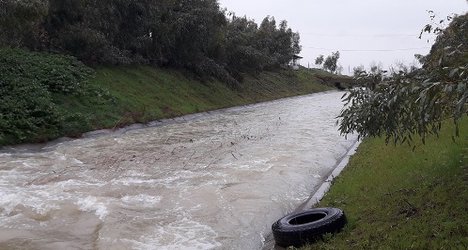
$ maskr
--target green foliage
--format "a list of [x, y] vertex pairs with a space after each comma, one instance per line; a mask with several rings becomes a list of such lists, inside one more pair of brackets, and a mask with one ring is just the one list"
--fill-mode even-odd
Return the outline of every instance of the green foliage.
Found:
[[[436, 134], [440, 131], [443, 121], [451, 120], [457, 125], [459, 120], [468, 114], [467, 102], [468, 98], [468, 46], [466, 42], [468, 37], [468, 17], [464, 15], [454, 19], [450, 26], [438, 36], [437, 42], [433, 47], [430, 55], [426, 57], [426, 63], [423, 69], [411, 72], [400, 71], [395, 73], [389, 78], [382, 77], [382, 72], [361, 72], [367, 82], [367, 88], [362, 88], [351, 90], [344, 99], [347, 105], [340, 115], [340, 130], [343, 134], [358, 132], [360, 136], [385, 136], [388, 142], [393, 139], [394, 143], [412, 142], [412, 134], [418, 134], [424, 142], [427, 135]], [[456, 126], [458, 136], [458, 126]]]
[[[438, 22], [438, 24], [430, 27], [426, 26], [423, 32], [426, 32], [438, 34], [436, 42], [433, 46], [429, 55], [424, 58], [424, 68], [429, 69], [442, 69], [446, 67], [450, 67], [454, 68], [457, 66], [465, 66], [468, 60], [468, 14], [452, 17], [449, 17]], [[443, 29], [440, 23], [444, 24], [447, 21], [452, 21], [447, 28]]]
[[323, 63], [323, 67], [326, 71], [327, 70], [332, 73], [336, 72], [337, 70], [338, 65], [337, 64], [340, 57], [340, 55], [339, 51], [335, 51], [337, 52], [333, 52], [332, 55], [328, 56]]
[[43, 0], [16, 1], [12, 0], [4, 0], [0, 2], [0, 46], [20, 47], [25, 46], [33, 48], [39, 47], [44, 34], [41, 24], [47, 14], [47, 1]]
[[317, 65], [321, 65], [323, 64], [325, 59], [324, 60], [324, 55], [319, 55], [315, 60], [315, 64]]
[[79, 94], [83, 92], [90, 77], [93, 71], [74, 58], [69, 56], [65, 56], [42, 53], [36, 53], [18, 49], [0, 49], [0, 72], [4, 77], [9, 78], [19, 77], [36, 81], [40, 85], [45, 86], [50, 92], [68, 94]]
[[[387, 71], [380, 69], [382, 68], [378, 65], [371, 65], [371, 69], [368, 73], [364, 68], [364, 66], [360, 66], [356, 67], [353, 69], [354, 73], [354, 78], [356, 82], [359, 85], [367, 88], [371, 90], [375, 90], [376, 86], [380, 83], [381, 83], [384, 78]], [[395, 75], [404, 73], [408, 73], [406, 71], [404, 72], [395, 71]]]
[[214, 77], [236, 87], [243, 73], [259, 71], [266, 69], [278, 68], [289, 63], [295, 55], [300, 53], [300, 36], [288, 28], [286, 20], [277, 24], [273, 17], [267, 17], [259, 26], [245, 18], [227, 17], [225, 11], [220, 9], [218, 0], [164, 0], [160, 1], [142, 0], [98, 0], [41, 0], [27, 1], [5, 0], [0, 2], [0, 31], [9, 35], [1, 37], [0, 44], [16, 47], [26, 47], [33, 50], [50, 51], [73, 55], [88, 65], [121, 65], [140, 64], [165, 66], [188, 69], [202, 78]]
[[[348, 105], [338, 117], [342, 118], [340, 125], [341, 132], [345, 134], [357, 131], [361, 137], [373, 136], [371, 137], [386, 136], [388, 142], [393, 139], [394, 143], [412, 141], [412, 134], [419, 134], [424, 142], [426, 135], [438, 133], [444, 120], [451, 119], [456, 123], [462, 116], [467, 114], [466, 102], [468, 97], [467, 82], [465, 68], [461, 67], [456, 71], [447, 69], [443, 72], [436, 72], [448, 76], [453, 76], [443, 79], [439, 78], [437, 82], [430, 78], [403, 75], [396, 75], [373, 88], [361, 88], [351, 90], [344, 100]], [[370, 78], [376, 77], [371, 74]]]
[[80, 95], [85, 94], [87, 87], [87, 81], [93, 71], [71, 57], [41, 53], [35, 53], [17, 49], [2, 48], [0, 53], [0, 102], [0, 145], [13, 142], [23, 142], [42, 141], [59, 136], [62, 130], [63, 124], [69, 117], [76, 114], [61, 112], [54, 101], [54, 95]]
[[23, 142], [35, 138], [39, 140], [47, 138], [41, 138], [41, 134], [49, 134], [56, 135], [58, 131], [61, 121], [61, 116], [58, 111], [56, 106], [52, 102], [50, 94], [45, 87], [33, 79], [21, 77], [3, 75], [2, 79], [0, 79], [0, 145], [13, 141]]
[[287, 25], [287, 21], [283, 21], [278, 25], [273, 17], [266, 17], [262, 22], [260, 27], [254, 22], [245, 17], [239, 17], [232, 15], [227, 25], [225, 38], [226, 64], [226, 69], [238, 80], [241, 73], [252, 72], [259, 72], [268, 69], [274, 69], [287, 64], [292, 60], [294, 55], [299, 54], [301, 50], [299, 43], [300, 38], [298, 33], [294, 33]]

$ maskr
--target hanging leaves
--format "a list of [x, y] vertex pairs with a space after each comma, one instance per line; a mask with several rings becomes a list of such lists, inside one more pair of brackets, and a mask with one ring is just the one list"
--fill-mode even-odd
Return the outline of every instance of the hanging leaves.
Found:
[[[423, 143], [428, 135], [438, 135], [444, 121], [451, 120], [456, 124], [456, 134], [458, 134], [458, 121], [468, 114], [468, 80], [467, 76], [468, 64], [468, 16], [464, 15], [454, 19], [450, 26], [440, 34], [430, 54], [425, 58], [427, 61], [423, 68], [413, 72], [405, 72], [401, 71], [385, 78], [378, 72], [360, 72], [357, 76], [358, 80], [364, 81], [363, 87], [351, 90], [342, 100], [347, 104], [339, 116], [339, 128], [342, 134], [357, 132], [360, 137], [373, 136], [371, 137], [385, 136], [388, 144], [391, 140], [395, 143], [412, 143], [414, 133], [419, 135]], [[432, 32], [431, 25], [425, 27], [426, 32]]]

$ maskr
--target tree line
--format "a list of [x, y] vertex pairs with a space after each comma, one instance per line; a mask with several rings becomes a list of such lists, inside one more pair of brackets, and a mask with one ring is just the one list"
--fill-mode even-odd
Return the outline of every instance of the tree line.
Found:
[[72, 55], [88, 65], [146, 64], [187, 69], [202, 77], [211, 76], [235, 85], [241, 78], [241, 74], [277, 68], [290, 62], [294, 55], [299, 54], [301, 50], [299, 34], [292, 31], [285, 20], [277, 24], [273, 17], [266, 17], [259, 25], [246, 17], [240, 17], [221, 9], [217, 0], [29, 0], [2, 0], [0, 4], [0, 47], [26, 48], [35, 51], [44, 51]]

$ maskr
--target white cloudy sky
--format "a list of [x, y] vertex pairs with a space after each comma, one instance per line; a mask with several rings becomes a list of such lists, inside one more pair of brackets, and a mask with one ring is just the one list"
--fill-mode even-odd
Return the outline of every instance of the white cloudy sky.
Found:
[[468, 0], [462, 0], [219, 0], [221, 7], [235, 12], [237, 16], [247, 16], [260, 23], [266, 15], [274, 16], [276, 20], [287, 20], [291, 28], [301, 34], [301, 42], [303, 49], [301, 54], [304, 58], [301, 63], [305, 66], [310, 62], [311, 67], [315, 58], [321, 54], [329, 55], [333, 51], [339, 50], [342, 56], [339, 62], [344, 68], [343, 73], [347, 74], [348, 70], [361, 64], [367, 67], [373, 62], [381, 62], [385, 68], [396, 62], [409, 64], [414, 62], [414, 54], [428, 54], [431, 44], [426, 41], [431, 38], [427, 36], [422, 40], [418, 39], [419, 33], [423, 26], [430, 22], [428, 10], [433, 10], [441, 18], [453, 13], [462, 14], [468, 11]]

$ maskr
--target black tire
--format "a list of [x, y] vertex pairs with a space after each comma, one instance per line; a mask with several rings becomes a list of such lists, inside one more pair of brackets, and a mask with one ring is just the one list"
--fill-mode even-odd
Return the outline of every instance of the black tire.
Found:
[[347, 221], [344, 213], [342, 210], [335, 208], [315, 208], [303, 212], [290, 214], [282, 218], [272, 225], [273, 234], [277, 245], [283, 247], [290, 247], [288, 246], [300, 247], [308, 243], [312, 243], [321, 238], [321, 236], [327, 233], [334, 233], [338, 232], [343, 228]]

